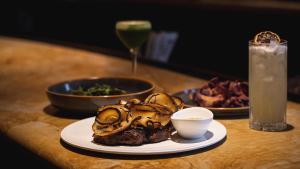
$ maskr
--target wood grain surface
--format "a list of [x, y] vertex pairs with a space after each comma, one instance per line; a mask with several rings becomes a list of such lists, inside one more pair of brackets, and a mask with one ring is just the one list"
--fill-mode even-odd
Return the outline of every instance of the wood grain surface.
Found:
[[[98, 168], [109, 169], [127, 168], [132, 169], [156, 169], [211, 168], [231, 168], [235, 169], [244, 168], [300, 168], [300, 104], [291, 102], [288, 103], [287, 118], [289, 129], [283, 132], [262, 132], [249, 129], [247, 117], [243, 118], [218, 119], [227, 129], [227, 137], [217, 145], [200, 150], [172, 155], [148, 156], [126, 156], [95, 153], [74, 148], [63, 143], [60, 139], [60, 131], [67, 125], [84, 117], [61, 112], [50, 106], [45, 93], [46, 87], [57, 82], [73, 79], [95, 76], [112, 76], [116, 75], [129, 76], [131, 65], [129, 61], [102, 54], [39, 42], [5, 37], [0, 37], [0, 131], [24, 147], [61, 168], [92, 169]], [[139, 64], [138, 75], [153, 81], [157, 84], [157, 90], [163, 90], [169, 93], [174, 93], [183, 89], [201, 86], [206, 81], [178, 73], [146, 65]]]

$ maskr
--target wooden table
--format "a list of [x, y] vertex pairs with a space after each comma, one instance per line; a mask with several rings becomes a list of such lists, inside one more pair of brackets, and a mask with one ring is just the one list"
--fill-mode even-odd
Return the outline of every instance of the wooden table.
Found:
[[[150, 168], [152, 169], [211, 168], [300, 168], [300, 104], [291, 102], [288, 103], [287, 119], [290, 126], [288, 131], [280, 132], [262, 132], [249, 129], [247, 118], [233, 119], [218, 119], [227, 129], [227, 138], [220, 143], [210, 148], [174, 155], [152, 156], [125, 156], [94, 153], [73, 148], [64, 144], [60, 140], [60, 131], [69, 124], [78, 120], [78, 117], [70, 117], [60, 113], [50, 105], [45, 93], [45, 88], [51, 84], [69, 79], [74, 79], [93, 76], [130, 75], [130, 61], [101, 54], [44, 43], [4, 37], [0, 37], [0, 131], [30, 151], [51, 162], [61, 168], [98, 168], [109, 169], [113, 168], [144, 169]], [[196, 87], [201, 85], [206, 81], [185, 75], [145, 65], [139, 64], [139, 74], [146, 78], [153, 80], [158, 86], [167, 92], [172, 93], [187, 88]]]

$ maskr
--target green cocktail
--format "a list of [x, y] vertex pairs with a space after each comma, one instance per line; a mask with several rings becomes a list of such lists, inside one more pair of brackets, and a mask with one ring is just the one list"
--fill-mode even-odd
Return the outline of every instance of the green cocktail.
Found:
[[142, 44], [146, 41], [149, 36], [151, 29], [151, 23], [148, 21], [120, 21], [116, 23], [116, 32], [118, 36], [124, 45], [129, 49], [131, 54], [132, 54], [133, 58], [132, 70], [134, 74], [136, 73], [137, 65], [137, 57], [139, 53], [139, 49]]
[[116, 24], [116, 32], [118, 36], [124, 45], [128, 48], [139, 48], [147, 39], [151, 30], [151, 24], [147, 21], [121, 21]]

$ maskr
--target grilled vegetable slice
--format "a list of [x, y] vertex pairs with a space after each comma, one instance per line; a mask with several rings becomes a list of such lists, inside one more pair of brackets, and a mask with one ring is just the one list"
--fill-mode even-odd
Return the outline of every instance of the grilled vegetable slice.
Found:
[[121, 122], [122, 123], [117, 123], [113, 125], [105, 125], [99, 124], [96, 120], [94, 123], [92, 127], [93, 130], [95, 135], [103, 137], [104, 136], [112, 135], [120, 132], [125, 130], [126, 129], [131, 126], [132, 123], [136, 120], [140, 119], [141, 117], [139, 116], [135, 118], [131, 118], [128, 122], [126, 120]]
[[104, 125], [113, 124], [119, 122], [121, 122], [122, 118], [121, 116], [121, 112], [118, 108], [112, 107], [105, 107], [105, 108], [98, 112], [97, 116], [95, 120], [100, 124]]
[[182, 109], [184, 104], [183, 100], [181, 98], [174, 96], [172, 96], [172, 98], [174, 101], [176, 105], [178, 110]]
[[149, 103], [156, 104], [163, 106], [167, 108], [172, 112], [176, 112], [178, 109], [176, 104], [172, 97], [165, 93], [155, 93], [149, 96], [145, 99], [145, 103]]

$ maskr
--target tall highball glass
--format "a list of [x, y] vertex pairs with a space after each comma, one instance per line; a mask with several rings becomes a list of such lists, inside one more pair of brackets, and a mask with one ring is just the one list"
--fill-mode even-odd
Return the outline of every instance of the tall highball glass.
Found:
[[250, 128], [257, 130], [270, 131], [279, 131], [283, 130], [287, 127], [286, 120], [287, 94], [287, 41], [283, 40], [279, 43], [266, 43], [256, 44], [251, 41], [249, 43], [249, 86], [250, 108]]

